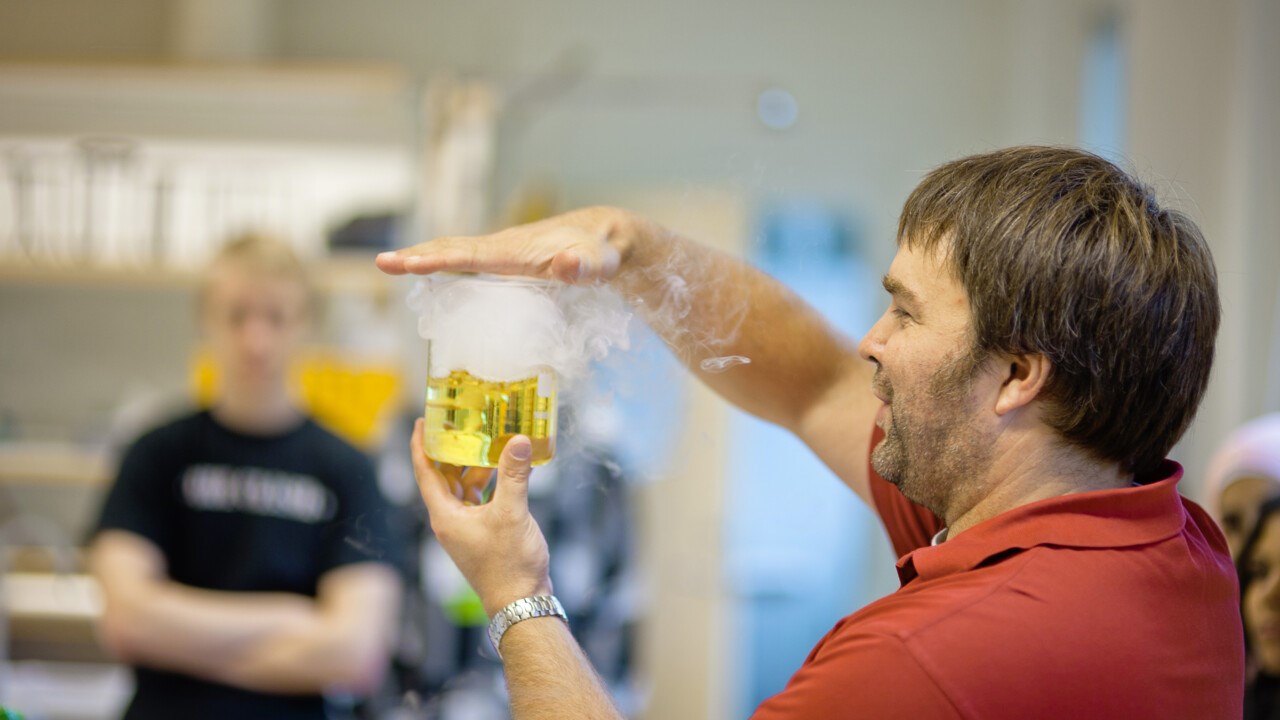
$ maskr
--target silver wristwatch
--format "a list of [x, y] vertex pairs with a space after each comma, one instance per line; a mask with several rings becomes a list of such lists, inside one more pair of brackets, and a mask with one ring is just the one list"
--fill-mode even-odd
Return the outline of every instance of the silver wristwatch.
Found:
[[501, 658], [500, 645], [502, 637], [511, 626], [521, 621], [538, 617], [557, 616], [567, 623], [567, 616], [559, 600], [553, 595], [545, 595], [524, 598], [514, 601], [500, 610], [493, 616], [488, 629], [489, 638], [495, 651]]

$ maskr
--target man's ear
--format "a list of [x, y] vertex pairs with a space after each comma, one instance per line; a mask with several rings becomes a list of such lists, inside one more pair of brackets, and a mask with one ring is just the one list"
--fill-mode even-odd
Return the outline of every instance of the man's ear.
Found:
[[1044, 390], [1052, 372], [1052, 365], [1046, 356], [1038, 353], [1029, 353], [1009, 356], [1005, 358], [1006, 373], [999, 392], [995, 408], [997, 414], [1002, 415], [1026, 406]]

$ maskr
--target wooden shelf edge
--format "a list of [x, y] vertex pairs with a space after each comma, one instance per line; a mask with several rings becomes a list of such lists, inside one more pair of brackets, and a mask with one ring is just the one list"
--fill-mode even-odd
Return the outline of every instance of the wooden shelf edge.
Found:
[[200, 277], [195, 272], [171, 268], [163, 268], [58, 265], [52, 264], [0, 261], [0, 283], [16, 285], [47, 285], [101, 287], [194, 287]]
[[[147, 288], [194, 289], [200, 281], [201, 272], [171, 267], [79, 266], [0, 260], [0, 285]], [[325, 294], [367, 293], [377, 295], [385, 293], [390, 278], [374, 268], [373, 255], [363, 256], [340, 254], [311, 261], [309, 265], [318, 289]]]
[[113, 461], [106, 452], [85, 450], [68, 447], [46, 447], [39, 444], [28, 445], [20, 443], [7, 446], [0, 445], [0, 484], [11, 485], [27, 484], [31, 485], [48, 484], [94, 487], [106, 486], [114, 475]]

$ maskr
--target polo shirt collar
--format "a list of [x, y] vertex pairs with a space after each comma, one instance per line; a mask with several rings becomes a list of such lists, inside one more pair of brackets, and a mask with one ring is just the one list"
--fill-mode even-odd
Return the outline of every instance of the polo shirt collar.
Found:
[[1173, 537], [1182, 531], [1186, 516], [1176, 487], [1184, 472], [1179, 463], [1165, 460], [1154, 481], [1133, 487], [1077, 493], [1050, 498], [1018, 507], [976, 525], [957, 536], [935, 545], [919, 548], [902, 557], [897, 564], [900, 581], [905, 585], [915, 579], [927, 580], [973, 569], [996, 555], [1042, 546], [1089, 548], [1117, 548], [1149, 544]]

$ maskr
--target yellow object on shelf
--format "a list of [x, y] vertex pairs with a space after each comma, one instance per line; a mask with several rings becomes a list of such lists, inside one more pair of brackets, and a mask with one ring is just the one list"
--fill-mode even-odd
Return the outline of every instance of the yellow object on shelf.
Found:
[[[395, 406], [400, 391], [400, 371], [393, 363], [353, 359], [335, 351], [318, 350], [301, 356], [290, 369], [290, 387], [299, 405], [320, 423], [350, 442], [364, 449], [375, 448], [384, 437], [388, 418]], [[208, 351], [200, 350], [191, 358], [190, 385], [195, 401], [203, 408], [211, 405], [217, 392], [219, 371]]]

